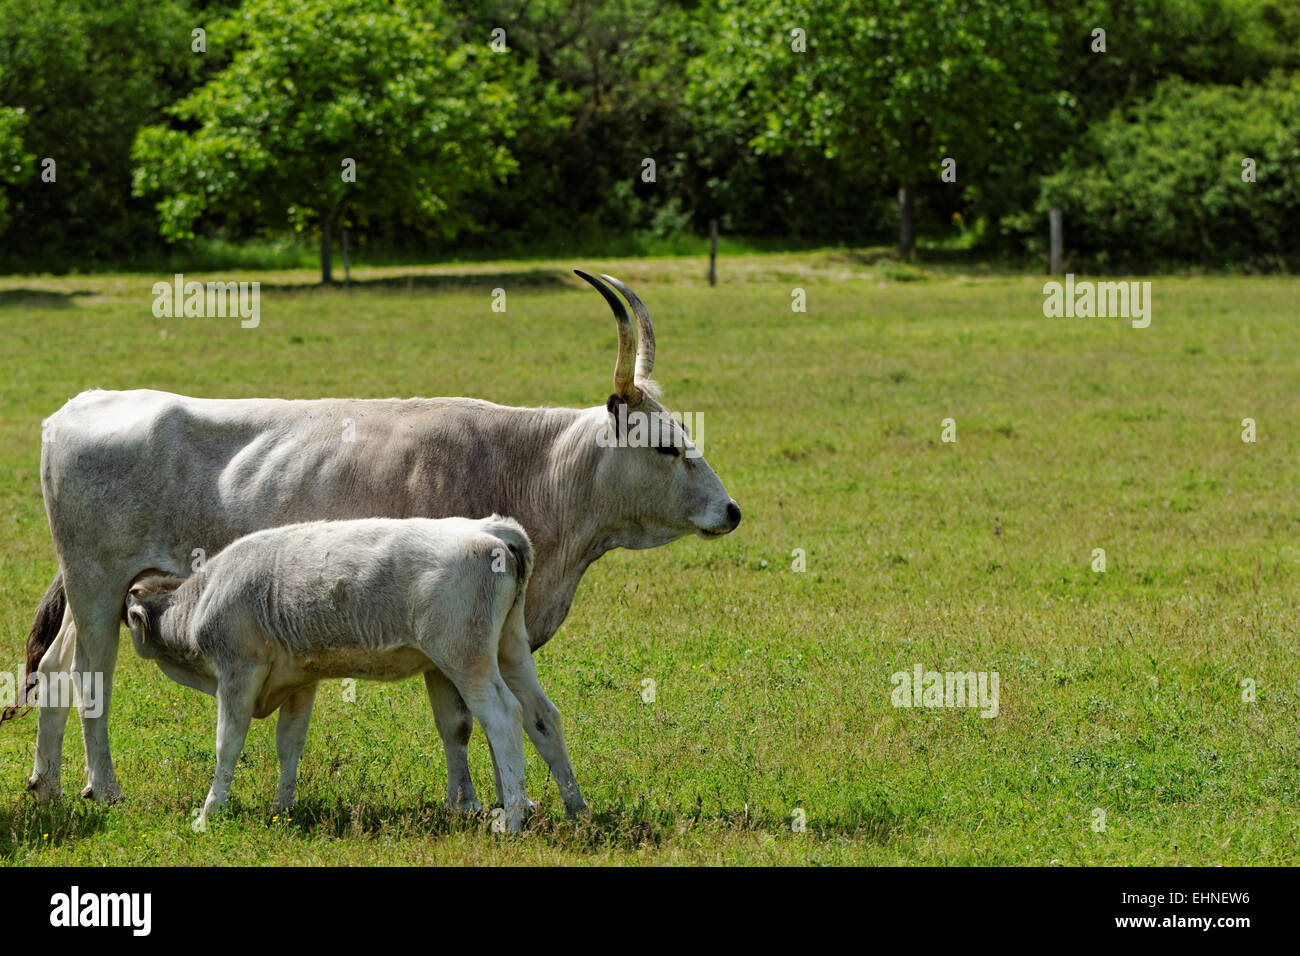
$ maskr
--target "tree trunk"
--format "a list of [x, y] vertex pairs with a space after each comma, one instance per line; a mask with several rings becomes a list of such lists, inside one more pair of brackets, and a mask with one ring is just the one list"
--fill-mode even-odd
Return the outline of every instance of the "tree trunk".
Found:
[[909, 185], [905, 183], [900, 185], [898, 194], [899, 198], [900, 225], [899, 246], [900, 256], [904, 258], [910, 258], [914, 250], [915, 244], [915, 239], [913, 215], [913, 196]]
[[322, 284], [332, 284], [331, 251], [331, 236], [330, 225], [329, 221], [322, 221], [321, 226], [321, 278]]

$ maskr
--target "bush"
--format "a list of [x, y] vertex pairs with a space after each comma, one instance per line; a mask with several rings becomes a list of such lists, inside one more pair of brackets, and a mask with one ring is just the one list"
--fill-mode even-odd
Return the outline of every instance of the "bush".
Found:
[[[1100, 264], [1145, 264], [1168, 259], [1194, 260], [1218, 265], [1247, 262], [1274, 267], [1297, 255], [1300, 236], [1300, 76], [1278, 74], [1265, 82], [1240, 86], [1196, 86], [1177, 79], [1162, 84], [1148, 102], [1115, 111], [1088, 129], [1082, 143], [1070, 152], [1060, 172], [1044, 179], [1038, 206], [1040, 213], [1057, 204], [1065, 212], [1067, 246]], [[1244, 181], [1243, 160], [1255, 161], [1254, 182]]]

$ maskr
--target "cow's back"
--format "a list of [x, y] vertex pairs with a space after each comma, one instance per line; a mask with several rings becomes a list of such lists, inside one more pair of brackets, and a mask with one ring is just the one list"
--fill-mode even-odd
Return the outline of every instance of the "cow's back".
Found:
[[61, 563], [81, 552], [95, 555], [148, 552], [160, 568], [183, 574], [237, 537], [263, 528], [309, 520], [428, 515], [437, 495], [419, 478], [427, 442], [444, 440], [438, 433], [445, 418], [451, 438], [486, 404], [466, 400], [360, 400], [196, 399], [153, 390], [91, 391], [77, 396], [51, 417], [42, 454], [42, 487]]

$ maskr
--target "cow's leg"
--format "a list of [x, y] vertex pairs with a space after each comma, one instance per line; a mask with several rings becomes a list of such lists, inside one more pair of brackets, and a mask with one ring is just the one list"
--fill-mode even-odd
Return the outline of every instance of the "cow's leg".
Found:
[[280, 775], [272, 810], [281, 810], [292, 806], [295, 800], [297, 771], [300, 758], [304, 746], [313, 705], [318, 685], [312, 684], [298, 690], [281, 704], [277, 720], [276, 739], [277, 754], [280, 766]]
[[455, 685], [437, 669], [425, 671], [426, 686], [434, 716], [435, 725], [444, 747], [447, 769], [447, 808], [464, 812], [479, 812], [483, 808], [477, 797], [469, 771], [467, 746], [472, 732], [473, 718]]
[[529, 804], [524, 791], [524, 756], [522, 742], [522, 709], [492, 661], [492, 666], [458, 677], [456, 684], [473, 715], [479, 720], [489, 741], [501, 788], [497, 795], [504, 809], [506, 829], [516, 833], [522, 826], [529, 812]]
[[493, 771], [494, 783], [494, 792], [496, 795], [496, 806], [504, 806], [502, 795], [504, 791], [502, 782], [500, 765], [495, 752], [492, 747], [491, 741], [489, 739], [488, 746]]
[[590, 813], [582, 797], [566, 748], [559, 711], [546, 696], [538, 682], [527, 637], [522, 625], [522, 616], [512, 613], [502, 634], [499, 654], [502, 677], [521, 705], [524, 728], [537, 751], [547, 763], [557, 783], [568, 817], [589, 817]]
[[74, 642], [73, 678], [80, 691], [77, 702], [81, 718], [88, 782], [81, 795], [102, 802], [114, 802], [121, 797], [113, 768], [108, 735], [108, 718], [110, 709], [112, 684], [118, 650], [121, 600], [123, 596], [111, 588], [101, 587], [93, 591], [83, 589], [74, 591], [71, 576], [68, 580], [68, 600], [76, 621], [76, 636]]
[[217, 701], [216, 768], [213, 781], [202, 810], [201, 818], [205, 826], [212, 810], [226, 803], [230, 793], [235, 767], [243, 750], [255, 707], [256, 698], [268, 670], [264, 665], [234, 669], [224, 669], [218, 673]]
[[35, 759], [32, 773], [27, 782], [27, 787], [34, 792], [38, 801], [45, 802], [61, 795], [61, 766], [64, 735], [70, 709], [68, 700], [62, 691], [70, 681], [73, 664], [76, 639], [76, 631], [70, 609], [65, 611], [58, 635], [42, 657], [37, 668], [38, 681], [37, 739]]

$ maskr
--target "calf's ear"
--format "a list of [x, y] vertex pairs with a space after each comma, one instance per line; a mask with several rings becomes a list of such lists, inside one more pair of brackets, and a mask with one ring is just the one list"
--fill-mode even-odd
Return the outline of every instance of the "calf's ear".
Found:
[[139, 629], [142, 633], [147, 634], [149, 630], [148, 613], [142, 604], [134, 601], [128, 604], [127, 611], [127, 620], [128, 626], [134, 629]]

